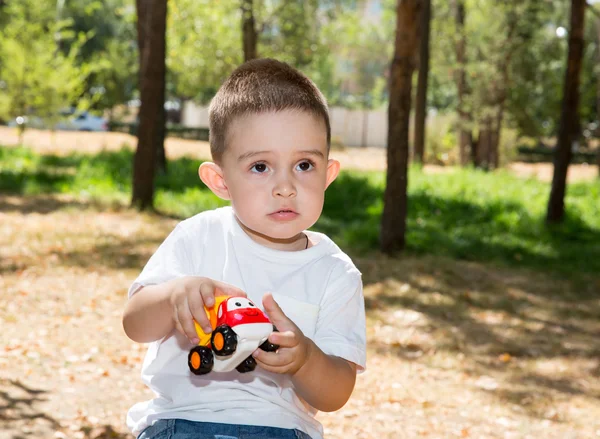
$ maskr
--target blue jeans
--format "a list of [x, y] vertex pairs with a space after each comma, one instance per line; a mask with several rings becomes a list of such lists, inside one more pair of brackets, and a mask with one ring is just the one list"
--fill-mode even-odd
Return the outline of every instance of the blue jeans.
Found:
[[176, 419], [161, 419], [151, 426], [142, 431], [137, 439], [312, 439], [307, 434], [295, 429], [287, 429], [271, 427], [200, 422]]

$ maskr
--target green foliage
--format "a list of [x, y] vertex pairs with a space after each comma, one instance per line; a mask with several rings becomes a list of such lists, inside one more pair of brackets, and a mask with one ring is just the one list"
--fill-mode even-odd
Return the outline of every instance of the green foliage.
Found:
[[[85, 100], [88, 106], [98, 110], [108, 109], [126, 102], [133, 97], [137, 84], [138, 61], [135, 7], [133, 0], [63, 0], [64, 4], [59, 13], [62, 17], [71, 21], [74, 33], [84, 33], [89, 35], [78, 54], [76, 62], [77, 66], [86, 66], [89, 71], [85, 83], [85, 88], [79, 98]], [[61, 46], [62, 52], [69, 51], [74, 41], [71, 39], [62, 39]]]
[[238, 2], [217, 2], [209, 0], [178, 0], [169, 3], [169, 11], [167, 29], [167, 65], [170, 85], [169, 90], [173, 95], [206, 103], [212, 98], [223, 81], [242, 60], [241, 14]]
[[[68, 21], [55, 20], [53, 4], [48, 1], [20, 0], [5, 4], [6, 24], [0, 31], [0, 100], [0, 117], [8, 119], [33, 112], [37, 115], [51, 120], [57, 116], [59, 109], [65, 107], [81, 94], [86, 76], [89, 72], [86, 66], [76, 66], [76, 59], [80, 49], [88, 37], [82, 34], [75, 35], [71, 32]], [[74, 39], [66, 54], [59, 50], [60, 41], [68, 36]]]
[[[90, 73], [86, 80], [85, 90], [81, 97], [87, 101], [92, 108], [99, 110], [110, 109], [117, 105], [125, 103], [133, 97], [137, 84], [138, 63], [137, 38], [135, 7], [133, 0], [78, 0], [65, 2], [61, 15], [73, 22], [73, 31], [89, 33], [90, 37], [82, 47], [78, 57], [78, 63], [88, 66]], [[61, 47], [68, 48], [73, 41], [67, 40], [62, 43]]]
[[[533, 179], [523, 180], [501, 171], [487, 173], [469, 169], [453, 169], [437, 174], [425, 174], [418, 168], [411, 168], [409, 176], [409, 205], [407, 242], [409, 252], [443, 255], [459, 259], [494, 262], [499, 264], [520, 265], [560, 274], [600, 273], [600, 186], [595, 182], [570, 184], [566, 195], [567, 217], [564, 225], [548, 228], [544, 221], [549, 185]], [[24, 148], [0, 148], [0, 192], [22, 194], [67, 193], [81, 198], [109, 202], [129, 203], [132, 154], [128, 149], [91, 156], [76, 154], [65, 156], [42, 156]], [[343, 172], [327, 191], [324, 212], [315, 229], [329, 234], [343, 247], [352, 252], [368, 252], [377, 250], [385, 177], [381, 172]], [[156, 204], [159, 211], [182, 218], [226, 204], [200, 183], [197, 177], [198, 160], [182, 158], [169, 163], [171, 172], [158, 178]]]

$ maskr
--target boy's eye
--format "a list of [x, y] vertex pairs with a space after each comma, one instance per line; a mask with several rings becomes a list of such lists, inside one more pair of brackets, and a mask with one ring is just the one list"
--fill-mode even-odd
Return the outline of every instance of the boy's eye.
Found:
[[303, 161], [296, 166], [296, 169], [302, 171], [307, 171], [313, 168], [314, 167], [312, 163], [308, 161]]
[[251, 168], [251, 171], [257, 173], [262, 173], [266, 172], [268, 168], [267, 168], [266, 164], [262, 163], [256, 163], [258, 164], [254, 164]]

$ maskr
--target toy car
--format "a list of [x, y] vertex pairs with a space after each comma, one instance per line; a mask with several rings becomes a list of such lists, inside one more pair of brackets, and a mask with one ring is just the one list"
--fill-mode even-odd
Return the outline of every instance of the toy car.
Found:
[[272, 331], [277, 331], [264, 312], [248, 299], [244, 297], [215, 296], [215, 305], [211, 308], [205, 308], [208, 317], [213, 331], [206, 335], [196, 321], [195, 326], [199, 339], [198, 345], [191, 349], [188, 358], [188, 365], [192, 373], [199, 375], [207, 374], [213, 370], [217, 372], [227, 372], [235, 369], [241, 373], [253, 371], [257, 364], [251, 354], [258, 348], [270, 352], [276, 351], [278, 347], [267, 340]]

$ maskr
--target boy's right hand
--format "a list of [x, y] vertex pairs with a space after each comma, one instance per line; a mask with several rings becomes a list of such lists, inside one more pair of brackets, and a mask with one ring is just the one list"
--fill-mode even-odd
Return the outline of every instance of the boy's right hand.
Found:
[[240, 289], [229, 284], [204, 277], [188, 276], [172, 280], [173, 284], [170, 297], [170, 302], [172, 307], [174, 324], [177, 330], [188, 338], [194, 345], [199, 342], [194, 323], [194, 319], [207, 334], [213, 331], [204, 308], [205, 306], [209, 308], [213, 306], [215, 302], [214, 295], [242, 296], [246, 297], [246, 293]]

